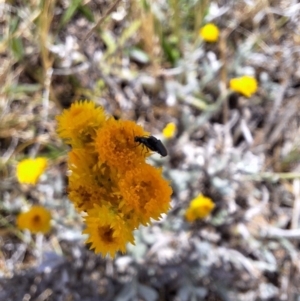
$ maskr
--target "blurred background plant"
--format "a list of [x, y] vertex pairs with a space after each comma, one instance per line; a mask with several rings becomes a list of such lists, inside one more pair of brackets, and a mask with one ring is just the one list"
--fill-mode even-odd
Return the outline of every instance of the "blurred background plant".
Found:
[[[299, 35], [300, 5], [294, 1], [194, 1], [182, 0], [50, 1], [13, 1], [0, 2], [0, 135], [1, 149], [0, 180], [1, 281], [0, 300], [95, 300], [263, 300], [299, 300], [299, 218], [300, 214], [299, 149], [299, 90], [300, 84]], [[67, 154], [69, 150], [56, 135], [56, 116], [75, 101], [89, 99], [117, 119], [133, 120], [165, 144], [169, 155], [162, 159], [157, 153], [149, 157], [149, 163], [163, 170], [164, 177], [169, 180], [174, 191], [170, 211], [149, 227], [141, 227], [135, 231], [136, 246], [127, 246], [127, 254], [118, 254], [115, 260], [97, 256], [84, 245], [82, 218], [69, 200], [66, 188], [68, 183]], [[28, 225], [20, 227], [17, 217], [40, 205], [51, 213], [51, 230], [31, 232]], [[207, 212], [190, 222], [184, 217], [205, 198]], [[25, 173], [20, 172], [22, 160], [47, 159], [47, 169], [25, 166]], [[33, 225], [47, 215], [33, 215]]]

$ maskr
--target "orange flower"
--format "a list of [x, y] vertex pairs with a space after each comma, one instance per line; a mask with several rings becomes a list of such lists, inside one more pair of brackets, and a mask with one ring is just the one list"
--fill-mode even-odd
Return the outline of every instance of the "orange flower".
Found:
[[125, 175], [121, 178], [119, 183], [120, 193], [123, 199], [120, 204], [121, 209], [127, 214], [131, 214], [136, 220], [145, 225], [149, 223], [151, 218], [158, 220], [162, 213], [166, 213], [170, 206], [170, 199], [172, 191], [167, 181], [162, 178], [160, 170], [150, 165], [144, 163], [135, 168], [128, 170]]
[[50, 231], [51, 227], [50, 223], [51, 219], [51, 215], [49, 211], [43, 207], [41, 206], [32, 206], [30, 210], [26, 212], [22, 213], [19, 214], [17, 218], [17, 227], [21, 230], [28, 229], [31, 233], [36, 233], [40, 232], [45, 234], [46, 233]]
[[217, 26], [212, 23], [209, 23], [205, 25], [200, 29], [199, 34], [203, 39], [204, 40], [208, 42], [215, 42], [218, 40], [219, 34], [219, 30]]
[[69, 199], [73, 202], [77, 210], [86, 212], [91, 209], [96, 205], [100, 206], [109, 204], [114, 206], [117, 208], [120, 201], [120, 197], [118, 196], [117, 187], [113, 187], [116, 183], [112, 182], [111, 186], [107, 185], [85, 185], [76, 180], [71, 177], [69, 181]]
[[248, 97], [252, 96], [257, 90], [258, 84], [255, 78], [251, 76], [241, 76], [243, 77], [235, 78], [231, 79], [229, 84], [231, 89], [236, 92], [240, 93], [245, 96]]
[[124, 219], [119, 215], [115, 213], [113, 209], [105, 206], [94, 206], [96, 207], [88, 212], [88, 216], [84, 219], [87, 226], [87, 228], [82, 232], [89, 235], [89, 237], [85, 243], [91, 243], [90, 249], [94, 249], [95, 253], [100, 253], [104, 256], [108, 253], [112, 258], [117, 251], [126, 252], [126, 244], [129, 242], [134, 244], [134, 238], [132, 232], [133, 229], [129, 228]]
[[25, 159], [19, 162], [17, 166], [16, 174], [17, 178], [20, 183], [28, 184], [32, 184], [35, 185], [41, 175], [45, 170], [47, 166], [47, 160], [46, 158], [38, 157], [40, 158], [32, 159]]
[[147, 149], [134, 141], [134, 136], [149, 136], [149, 133], [145, 132], [142, 127], [137, 125], [135, 122], [110, 119], [106, 123], [97, 133], [96, 142], [95, 140], [96, 149], [99, 155], [100, 162], [104, 162], [108, 165], [123, 171], [133, 167], [138, 164], [144, 162], [146, 157], [150, 155]]
[[146, 158], [152, 153], [146, 146], [135, 141], [135, 137], [146, 137], [151, 136], [133, 121], [124, 121], [105, 116], [103, 109], [97, 109], [92, 102], [74, 103], [69, 110], [64, 111], [62, 115], [58, 117], [58, 132], [61, 137], [71, 144], [72, 149], [69, 153], [68, 165], [69, 169], [69, 199], [74, 203], [76, 210], [86, 212], [85, 222], [87, 226], [83, 233], [90, 235], [87, 241], [97, 253], [114, 256], [117, 251], [125, 251], [127, 242], [135, 243], [132, 232], [141, 224], [148, 224], [151, 218], [157, 219], [169, 209], [170, 198], [172, 191], [167, 181], [163, 179], [161, 171], [145, 163]]
[[63, 139], [73, 147], [85, 147], [92, 142], [96, 134], [96, 130], [100, 128], [104, 123], [106, 119], [105, 113], [102, 107], [96, 107], [94, 103], [90, 101], [74, 102], [68, 110], [64, 110], [62, 114], [56, 118], [58, 122], [58, 126], [57, 131], [60, 137]]
[[211, 199], [200, 194], [194, 199], [191, 202], [185, 213], [185, 217], [187, 221], [192, 222], [196, 220], [197, 219], [205, 218], [214, 209], [215, 205]]
[[94, 204], [102, 205], [107, 202], [114, 204], [118, 203], [118, 199], [117, 195], [118, 189], [118, 174], [116, 170], [104, 163], [102, 164], [98, 161], [96, 153], [91, 153], [84, 149], [73, 149], [69, 154], [68, 164], [71, 172], [69, 178], [69, 197], [79, 211], [86, 211], [93, 208]]
[[69, 152], [68, 157], [68, 164], [70, 171], [70, 177], [77, 181], [81, 184], [95, 184], [95, 172], [92, 171], [98, 166], [98, 161], [97, 154], [89, 151], [89, 149], [79, 148], [75, 148]]

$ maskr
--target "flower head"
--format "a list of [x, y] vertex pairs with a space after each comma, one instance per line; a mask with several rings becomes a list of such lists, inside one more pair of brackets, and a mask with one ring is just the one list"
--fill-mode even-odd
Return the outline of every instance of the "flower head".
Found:
[[166, 139], [170, 139], [174, 137], [176, 133], [177, 128], [175, 123], [171, 122], [172, 123], [168, 123], [163, 130], [163, 135]]
[[61, 137], [71, 144], [72, 149], [69, 153], [68, 159], [69, 175], [69, 183], [68, 190], [69, 198], [74, 204], [77, 210], [86, 214], [85, 221], [86, 227], [84, 231], [89, 237], [87, 241], [96, 252], [104, 255], [108, 254], [114, 256], [117, 251], [125, 252], [127, 242], [134, 243], [133, 232], [140, 224], [148, 224], [151, 218], [157, 219], [169, 209], [170, 198], [172, 191], [167, 181], [162, 178], [162, 171], [153, 167], [145, 162], [151, 151], [143, 143], [139, 143], [137, 137], [150, 139], [150, 134], [145, 131], [133, 121], [116, 120], [112, 117], [105, 115], [103, 109], [97, 109], [93, 103], [85, 102], [81, 103], [75, 103], [58, 118], [58, 132]]
[[20, 183], [27, 184], [31, 184], [35, 185], [41, 175], [45, 170], [47, 166], [47, 160], [46, 158], [38, 157], [40, 158], [30, 159], [25, 159], [19, 162], [17, 166], [16, 173], [17, 178], [19, 182]]
[[27, 229], [31, 232], [34, 233], [38, 233], [40, 232], [45, 234], [46, 233], [50, 231], [51, 227], [50, 223], [51, 219], [51, 215], [49, 211], [45, 208], [42, 206], [32, 206], [30, 210], [26, 212], [22, 213], [19, 214], [17, 218], [17, 227], [21, 230]]
[[131, 121], [116, 120], [111, 118], [97, 133], [97, 136], [95, 142], [96, 151], [98, 152], [100, 161], [120, 170], [126, 170], [133, 167], [138, 164], [144, 162], [145, 158], [151, 154], [147, 149], [141, 145], [138, 145], [134, 140], [134, 136], [149, 136], [149, 133], [145, 132], [142, 127]]
[[94, 170], [98, 163], [97, 154], [90, 152], [88, 148], [87, 149], [81, 148], [75, 148], [70, 151], [68, 155], [68, 166], [70, 170], [71, 174], [70, 175], [70, 179], [72, 179], [83, 185], [87, 184], [91, 184], [95, 183], [94, 179], [96, 174], [92, 171]]
[[95, 253], [100, 253], [104, 256], [108, 253], [112, 258], [117, 251], [125, 252], [127, 242], [134, 243], [134, 238], [132, 232], [133, 229], [129, 228], [125, 220], [111, 208], [104, 206], [95, 206], [94, 209], [88, 210], [88, 216], [84, 219], [87, 226], [83, 233], [88, 234], [89, 237], [86, 243], [92, 243], [90, 248], [95, 250]]
[[205, 25], [200, 29], [199, 34], [206, 42], [215, 42], [218, 40], [219, 34], [219, 30], [217, 26], [212, 23], [209, 23]]
[[100, 128], [106, 120], [106, 116], [104, 111], [102, 107], [96, 107], [94, 102], [87, 101], [81, 102], [74, 102], [68, 110], [64, 110], [62, 114], [56, 118], [58, 122], [58, 126], [57, 131], [60, 137], [63, 139], [73, 147], [82, 147], [92, 142], [96, 134], [96, 130]]
[[205, 217], [210, 214], [210, 212], [214, 209], [215, 205], [211, 199], [200, 194], [199, 196], [192, 200], [190, 204], [185, 213], [185, 217], [187, 221], [192, 222], [196, 220], [196, 219], [200, 219]]
[[91, 153], [89, 149], [76, 148], [69, 152], [69, 156], [68, 165], [70, 169], [69, 184], [69, 198], [74, 204], [79, 211], [86, 211], [93, 208], [95, 204], [102, 205], [108, 202], [112, 204], [117, 203], [118, 199], [114, 192], [118, 191], [117, 182], [118, 172], [113, 168], [108, 166], [107, 164], [99, 162], [97, 154], [95, 152]]
[[123, 200], [120, 204], [121, 209], [126, 213], [131, 215], [137, 221], [145, 225], [150, 222], [150, 218], [159, 219], [162, 213], [166, 213], [169, 208], [170, 199], [172, 192], [168, 182], [161, 177], [161, 170], [145, 163], [135, 168], [128, 170], [119, 183], [120, 193], [123, 199]]
[[257, 91], [258, 84], [255, 78], [251, 76], [242, 76], [242, 77], [230, 79], [230, 89], [231, 89], [236, 92], [238, 92], [247, 97], [249, 97]]

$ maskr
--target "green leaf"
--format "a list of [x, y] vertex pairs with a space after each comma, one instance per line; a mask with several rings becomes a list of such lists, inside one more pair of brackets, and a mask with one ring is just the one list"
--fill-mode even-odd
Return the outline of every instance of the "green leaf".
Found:
[[117, 45], [114, 39], [113, 35], [111, 35], [108, 31], [104, 31], [101, 33], [101, 37], [105, 44], [107, 48], [106, 55], [114, 53], [117, 48]]
[[48, 144], [43, 147], [45, 147], [45, 151], [43, 151], [47, 154], [47, 158], [54, 160], [63, 156], [67, 155], [68, 149], [68, 147], [64, 146], [61, 148], [54, 146], [50, 144]]
[[12, 17], [9, 24], [9, 30], [10, 34], [13, 34], [18, 28], [19, 23], [19, 19], [15, 17]]
[[68, 23], [71, 18], [72, 18], [76, 11], [79, 7], [81, 4], [82, 0], [72, 0], [70, 5], [66, 11], [65, 12], [63, 16], [61, 21], [60, 26], [63, 26]]
[[129, 56], [134, 60], [142, 64], [148, 64], [150, 61], [148, 54], [141, 50], [142, 49], [136, 48], [131, 48], [129, 51]]
[[79, 7], [79, 11], [84, 15], [87, 20], [91, 22], [95, 22], [94, 16], [93, 13], [88, 6], [84, 5], [80, 5]]
[[141, 24], [142, 23], [138, 20], [139, 21], [134, 21], [129, 27], [125, 29], [120, 38], [119, 43], [120, 46], [123, 46], [128, 39], [134, 35], [137, 31]]
[[11, 39], [11, 49], [13, 53], [13, 54], [17, 60], [21, 60], [23, 58], [24, 54], [24, 50], [22, 40], [21, 38], [15, 38]]
[[163, 36], [161, 41], [162, 45], [162, 49], [164, 50], [164, 53], [168, 61], [174, 66], [180, 56], [178, 49], [169, 43], [165, 37]]
[[6, 92], [9, 93], [13, 94], [24, 93], [33, 93], [39, 91], [41, 89], [41, 85], [37, 84], [22, 84], [18, 85], [13, 85], [9, 86]]

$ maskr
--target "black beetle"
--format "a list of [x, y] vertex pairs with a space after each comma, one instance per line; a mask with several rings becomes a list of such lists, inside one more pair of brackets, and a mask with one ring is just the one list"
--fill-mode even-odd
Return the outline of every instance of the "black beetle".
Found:
[[152, 151], [159, 153], [162, 157], [164, 157], [168, 154], [166, 149], [162, 142], [158, 139], [153, 136], [135, 136], [134, 139], [134, 141], [144, 145], [145, 146]]

